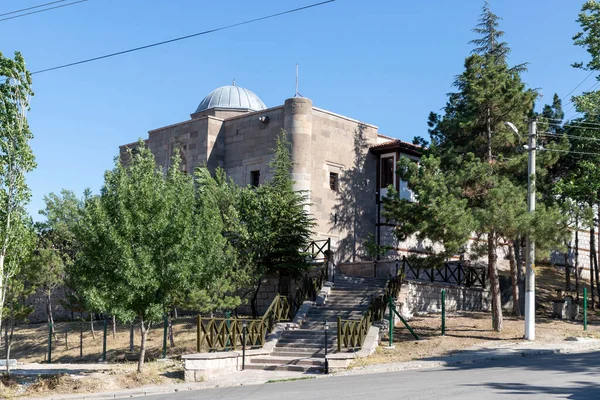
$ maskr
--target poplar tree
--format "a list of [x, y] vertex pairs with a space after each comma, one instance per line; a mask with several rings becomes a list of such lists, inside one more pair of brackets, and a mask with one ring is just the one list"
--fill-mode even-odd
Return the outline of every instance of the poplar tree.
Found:
[[24, 59], [20, 53], [16, 52], [14, 59], [6, 58], [0, 53], [0, 97], [0, 333], [2, 329], [2, 321], [7, 291], [11, 279], [19, 273], [19, 263], [6, 263], [11, 257], [10, 253], [18, 248], [27, 230], [24, 225], [27, 220], [24, 207], [30, 199], [30, 191], [25, 180], [26, 174], [34, 169], [36, 165], [29, 143], [33, 136], [29, 128], [26, 115], [33, 92], [31, 88], [31, 75], [26, 67]]

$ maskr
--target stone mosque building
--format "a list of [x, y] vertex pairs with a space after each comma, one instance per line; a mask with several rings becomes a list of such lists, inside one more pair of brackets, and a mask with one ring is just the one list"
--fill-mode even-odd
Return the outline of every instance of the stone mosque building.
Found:
[[[157, 164], [168, 167], [175, 150], [180, 152], [185, 170], [191, 174], [196, 166], [205, 165], [212, 171], [221, 166], [237, 185], [258, 185], [270, 179], [269, 162], [274, 154], [275, 140], [283, 128], [292, 143], [293, 178], [296, 190], [306, 190], [310, 194], [311, 214], [316, 218], [315, 239], [331, 239], [338, 260], [353, 260], [359, 256], [361, 245], [368, 233], [376, 234], [382, 230], [377, 223], [380, 199], [389, 184], [402, 186], [395, 176], [395, 163], [401, 154], [418, 159], [418, 147], [381, 134], [376, 126], [315, 107], [310, 99], [302, 97], [289, 98], [281, 105], [268, 108], [254, 92], [234, 84], [217, 88], [203, 99], [188, 120], [152, 130], [145, 142], [156, 158]], [[121, 155], [136, 142], [120, 146]]]
[[[393, 185], [404, 199], [412, 199], [412, 194], [395, 173], [396, 161], [403, 156], [419, 161], [420, 147], [379, 133], [377, 126], [315, 107], [310, 99], [303, 97], [288, 98], [282, 105], [269, 107], [252, 91], [234, 84], [215, 89], [203, 99], [188, 120], [151, 130], [145, 142], [154, 155], [158, 164], [168, 168], [174, 151], [180, 151], [185, 171], [192, 173], [196, 166], [205, 165], [212, 171], [221, 166], [237, 185], [258, 185], [270, 179], [269, 162], [273, 156], [276, 136], [284, 129], [292, 143], [293, 178], [296, 190], [306, 190], [310, 194], [311, 212], [316, 220], [314, 240], [330, 238], [336, 262], [357, 261], [364, 255], [363, 244], [370, 233], [378, 244], [393, 247], [395, 255], [428, 254], [429, 243], [424, 243], [414, 238], [398, 243], [391, 234], [395, 226], [381, 217], [382, 199], [389, 185]], [[589, 269], [589, 236], [587, 231], [579, 231], [579, 267]], [[508, 268], [506, 245], [499, 249], [499, 265]], [[564, 255], [556, 254], [552, 259], [559, 265], [564, 264]], [[124, 155], [127, 147], [136, 147], [136, 142], [120, 146], [120, 155]], [[569, 253], [570, 265], [574, 265], [572, 248]], [[474, 236], [471, 242], [483, 240]]]

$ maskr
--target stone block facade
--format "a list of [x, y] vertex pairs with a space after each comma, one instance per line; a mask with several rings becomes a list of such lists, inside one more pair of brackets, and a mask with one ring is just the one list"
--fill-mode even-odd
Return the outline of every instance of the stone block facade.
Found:
[[[306, 191], [310, 201], [310, 211], [316, 222], [314, 240], [331, 238], [338, 260], [356, 259], [358, 249], [369, 233], [375, 233], [376, 211], [373, 200], [376, 192], [376, 159], [369, 151], [370, 147], [386, 139], [378, 133], [378, 127], [314, 107], [310, 98], [295, 97], [284, 101], [283, 105], [256, 111], [231, 108], [213, 108], [191, 114], [190, 120], [149, 131], [149, 137], [144, 141], [155, 157], [157, 163], [167, 169], [171, 164], [171, 158], [176, 152], [182, 157], [182, 169], [191, 174], [196, 166], [207, 166], [212, 172], [220, 166], [237, 185], [250, 185], [257, 176], [260, 184], [272, 178], [269, 163], [273, 158], [277, 135], [284, 129], [292, 145], [291, 156], [293, 164], [292, 175], [296, 190]], [[131, 143], [120, 147], [120, 156], [126, 162], [126, 150], [137, 147], [137, 143]]]
[[416, 313], [425, 312], [432, 313], [441, 312], [441, 290], [446, 289], [446, 312], [467, 311], [490, 311], [491, 299], [490, 291], [486, 288], [469, 288], [444, 284], [423, 282], [408, 281], [403, 283], [397, 303], [402, 305], [401, 309], [401, 313], [408, 317]]

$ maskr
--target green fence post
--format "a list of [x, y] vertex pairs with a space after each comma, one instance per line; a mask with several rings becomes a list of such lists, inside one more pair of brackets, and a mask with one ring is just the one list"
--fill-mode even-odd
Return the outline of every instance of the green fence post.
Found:
[[445, 336], [446, 331], [445, 318], [446, 314], [446, 310], [445, 303], [446, 293], [445, 289], [442, 289], [441, 294], [441, 299], [442, 305], [441, 303], [442, 313], [442, 327], [441, 325], [442, 332], [442, 336]]
[[197, 343], [197, 352], [200, 352], [201, 343], [201, 317], [198, 313], [196, 320], [197, 326], [197, 339], [196, 337]]
[[389, 296], [389, 347], [392, 348], [393, 346], [393, 339], [394, 319], [394, 313], [395, 309], [392, 296]]
[[584, 331], [587, 330], [587, 288], [584, 288], [583, 291], [583, 309], [584, 327]]
[[48, 326], [49, 326], [48, 343], [48, 363], [51, 363], [52, 361], [52, 332], [53, 324], [50, 322]]
[[168, 317], [166, 313], [163, 318], [163, 338], [162, 357], [163, 359], [166, 358], [167, 352], [167, 341], [168, 321]]
[[339, 315], [337, 318], [337, 338], [338, 342], [337, 344], [338, 352], [341, 352], [342, 342], [342, 335], [341, 318]]
[[106, 358], [107, 338], [107, 329], [108, 321], [106, 317], [104, 318], [103, 333], [103, 347], [102, 358], [102, 362], [106, 362]]

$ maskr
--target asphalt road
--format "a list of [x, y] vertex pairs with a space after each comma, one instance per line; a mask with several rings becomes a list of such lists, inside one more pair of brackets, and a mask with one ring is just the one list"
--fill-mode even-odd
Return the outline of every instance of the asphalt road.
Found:
[[436, 399], [494, 399], [499, 398], [522, 399], [573, 399], [577, 400], [590, 399], [600, 400], [600, 351], [581, 354], [571, 354], [525, 357], [455, 366], [438, 369], [341, 376], [225, 388], [203, 390], [145, 397], [147, 399], [187, 400], [196, 399], [241, 400], [261, 399], [301, 400], [316, 399], [425, 399], [429, 400]]

